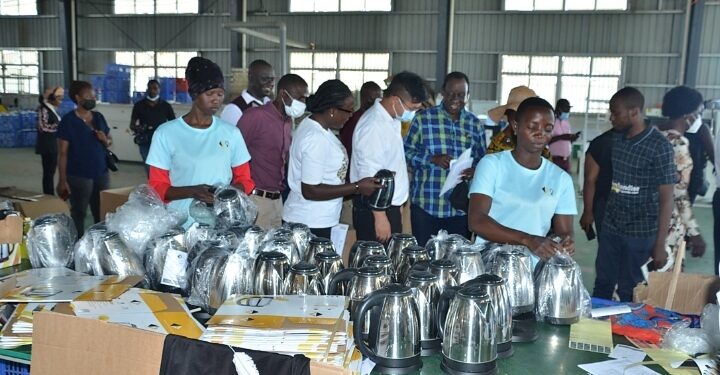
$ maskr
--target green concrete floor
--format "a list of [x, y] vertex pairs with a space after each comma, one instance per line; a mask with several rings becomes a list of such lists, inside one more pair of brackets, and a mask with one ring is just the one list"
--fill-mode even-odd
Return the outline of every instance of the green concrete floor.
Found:
[[[24, 149], [0, 149], [0, 186], [15, 186], [22, 189], [32, 191], [41, 191], [41, 170], [40, 157], [34, 154], [32, 149], [22, 148]], [[713, 263], [712, 214], [711, 209], [707, 203], [699, 202], [693, 209], [707, 245], [706, 255], [701, 258], [687, 257], [685, 271], [689, 273], [712, 274], [713, 270]], [[597, 247], [597, 241], [588, 241], [578, 225], [576, 219], [576, 259], [581, 266], [586, 286], [591, 290], [595, 274], [594, 269], [594, 263]], [[139, 163], [121, 163], [119, 167], [120, 171], [111, 174], [111, 187], [121, 187], [135, 185], [145, 182], [145, 174], [144, 169]], [[582, 202], [578, 194], [578, 210], [582, 211]], [[573, 175], [575, 181], [577, 176]]]

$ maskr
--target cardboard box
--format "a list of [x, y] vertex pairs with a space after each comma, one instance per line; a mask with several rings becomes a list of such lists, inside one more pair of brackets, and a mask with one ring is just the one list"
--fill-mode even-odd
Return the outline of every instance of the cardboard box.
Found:
[[[33, 316], [33, 341], [31, 367], [33, 375], [53, 375], [57, 374], [92, 375], [100, 373], [104, 375], [155, 374], [159, 373], [165, 336], [161, 334], [97, 320], [50, 312], [39, 312]], [[350, 375], [349, 371], [330, 365], [311, 361], [310, 369], [312, 375]]]
[[23, 239], [23, 218], [20, 216], [7, 216], [6, 218], [0, 221], [0, 244], [14, 244], [21, 243]]
[[34, 219], [44, 214], [55, 213], [64, 213], [69, 215], [70, 212], [68, 203], [54, 196], [25, 191], [11, 187], [0, 187], [0, 199], [6, 198], [12, 200], [16, 209], [22, 213], [24, 217], [28, 217]]
[[647, 285], [643, 284], [638, 285], [634, 290], [634, 302], [640, 302], [649, 304], [656, 307], [667, 308], [670, 310], [684, 314], [690, 314], [701, 315], [703, 308], [706, 304], [714, 301], [716, 292], [720, 289], [720, 278], [713, 275], [705, 275], [680, 273], [672, 306], [668, 307], [665, 306], [667, 299], [668, 291], [668, 287], [672, 278], [672, 272], [650, 272]]
[[105, 218], [107, 213], [114, 213], [116, 209], [122, 205], [127, 202], [129, 195], [136, 187], [124, 187], [122, 188], [111, 189], [105, 190], [100, 192], [100, 216], [103, 220]]

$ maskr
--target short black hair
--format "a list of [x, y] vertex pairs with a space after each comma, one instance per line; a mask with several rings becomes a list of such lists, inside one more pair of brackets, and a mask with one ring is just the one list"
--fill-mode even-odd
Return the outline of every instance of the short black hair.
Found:
[[265, 68], [271, 68], [272, 70], [272, 65], [268, 62], [262, 59], [258, 59], [251, 62], [248, 67], [248, 72], [252, 71], [256, 69]]
[[612, 96], [611, 101], [621, 101], [626, 108], [638, 108], [641, 112], [644, 108], [644, 97], [642, 93], [637, 89], [633, 87], [628, 86], [623, 88], [618, 91]]
[[688, 114], [695, 112], [704, 101], [701, 93], [696, 90], [686, 86], [677, 86], [666, 93], [663, 98], [662, 109], [662, 115], [671, 119], [676, 119]]
[[148, 87], [152, 84], [154, 83], [158, 85], [159, 87], [161, 86], [159, 81], [156, 79], [150, 79], [147, 84]]
[[77, 104], [77, 101], [75, 97], [81, 93], [83, 91], [87, 89], [92, 89], [92, 85], [89, 82], [85, 81], [73, 81], [70, 86], [69, 89], [69, 95], [72, 101]]
[[447, 83], [451, 80], [458, 80], [462, 79], [463, 80], [467, 83], [469, 88], [470, 82], [468, 76], [464, 73], [456, 71], [455, 71], [446, 75], [443, 82], [442, 87], [443, 91], [446, 87]]
[[425, 88], [424, 81], [421, 77], [416, 74], [411, 72], [404, 71], [394, 75], [394, 76], [390, 84], [385, 92], [385, 96], [400, 95], [405, 90], [410, 96], [410, 98], [413, 103], [421, 103], [427, 101], [427, 92]]
[[314, 114], [321, 113], [333, 108], [341, 107], [344, 103], [343, 103], [348, 97], [352, 97], [352, 91], [342, 81], [335, 79], [326, 81], [320, 85], [314, 94], [309, 96], [306, 100], [306, 110]]
[[287, 90], [290, 86], [297, 85], [308, 86], [307, 82], [300, 76], [296, 74], [291, 73], [283, 76], [278, 80], [277, 85], [277, 89], [278, 97], [282, 89]]
[[376, 83], [373, 81], [367, 81], [361, 86], [360, 91], [361, 95], [366, 92], [376, 90], [382, 90], [380, 86]]
[[516, 111], [515, 116], [515, 121], [519, 123], [523, 115], [531, 108], [543, 108], [548, 110], [554, 113], [554, 109], [550, 103], [544, 99], [537, 97], [529, 97], [520, 103]]

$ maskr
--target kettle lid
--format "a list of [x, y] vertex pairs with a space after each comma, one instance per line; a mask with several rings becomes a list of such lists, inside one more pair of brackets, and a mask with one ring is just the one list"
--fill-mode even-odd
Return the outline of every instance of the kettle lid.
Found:
[[468, 298], [477, 299], [482, 299], [486, 298], [489, 299], [489, 296], [486, 290], [478, 286], [467, 286], [462, 288], [461, 288], [458, 294]]
[[415, 255], [424, 254], [428, 253], [426, 249], [420, 246], [416, 245], [412, 245], [403, 249], [402, 252], [404, 254]]
[[332, 260], [336, 260], [341, 258], [339, 254], [333, 251], [325, 251], [314, 254], [314, 257], [316, 261]]
[[380, 289], [387, 294], [395, 296], [412, 295], [412, 290], [410, 287], [400, 284], [395, 283], [391, 283]]
[[238, 192], [234, 189], [232, 189], [228, 188], [221, 191], [217, 194], [217, 198], [221, 200], [228, 201], [233, 199], [237, 197], [238, 196]]
[[434, 260], [430, 262], [430, 267], [433, 268], [450, 269], [454, 269], [456, 268], [456, 264], [452, 261], [448, 259], [437, 259], [439, 260]]
[[366, 258], [365, 257], [364, 264], [365, 264], [369, 263], [381, 265], [386, 265], [391, 263], [392, 262], [390, 258], [385, 255], [373, 255]]
[[374, 177], [377, 178], [394, 178], [395, 173], [389, 170], [385, 169], [381, 169], [376, 173]]
[[438, 280], [438, 276], [429, 272], [430, 271], [423, 271], [413, 270], [415, 271], [411, 271], [408, 277], [408, 280], [417, 281], [436, 281]]
[[488, 285], [502, 285], [506, 282], [503, 278], [497, 275], [493, 274], [485, 273], [487, 274], [482, 274], [467, 282], [468, 283], [473, 283], [473, 285], [483, 284]]
[[287, 256], [283, 253], [278, 251], [271, 251], [267, 252], [261, 252], [258, 256], [264, 260], [287, 260]]
[[312, 237], [309, 241], [309, 243], [316, 244], [332, 244], [332, 241], [329, 239], [322, 237]]
[[398, 241], [396, 240], [409, 240], [413, 239], [414, 241], [415, 237], [411, 234], [401, 233], [393, 233], [391, 239]]
[[380, 249], [385, 250], [383, 246], [383, 245], [378, 242], [374, 241], [366, 241], [364, 242], [359, 244], [358, 247], [359, 248], [363, 248]]
[[317, 266], [308, 262], [304, 261], [301, 261], [291, 266], [291, 272], [302, 274], [305, 274], [318, 272], [318, 270]]
[[357, 274], [363, 276], [379, 276], [383, 275], [382, 270], [376, 267], [372, 266], [365, 266], [358, 269], [357, 270]]

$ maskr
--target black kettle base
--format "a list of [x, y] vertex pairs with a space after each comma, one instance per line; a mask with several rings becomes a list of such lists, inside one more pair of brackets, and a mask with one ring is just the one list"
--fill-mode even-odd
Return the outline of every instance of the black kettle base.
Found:
[[497, 354], [499, 359], [507, 358], [511, 357], [514, 353], [514, 350], [512, 345], [512, 341], [508, 341], [508, 342], [500, 344], [497, 345]]
[[386, 367], [379, 364], [376, 364], [373, 369], [373, 373], [376, 371], [383, 374], [389, 374], [393, 375], [397, 374], [401, 375], [402, 374], [407, 374], [415, 372], [422, 368], [422, 362], [418, 360], [418, 362], [408, 367]]
[[436, 339], [432, 340], [425, 340], [421, 341], [421, 356], [425, 357], [434, 355], [441, 351], [441, 343], [442, 343], [440, 339]]
[[538, 339], [537, 327], [537, 323], [534, 314], [528, 313], [513, 317], [512, 333], [513, 335], [512, 342], [532, 342]]
[[579, 317], [564, 318], [559, 318], [545, 317], [545, 321], [550, 324], [555, 325], [571, 325], [578, 322], [579, 321]]
[[471, 364], [454, 361], [443, 356], [441, 364], [441, 370], [450, 375], [496, 375], [497, 373], [496, 360], [480, 364]]

